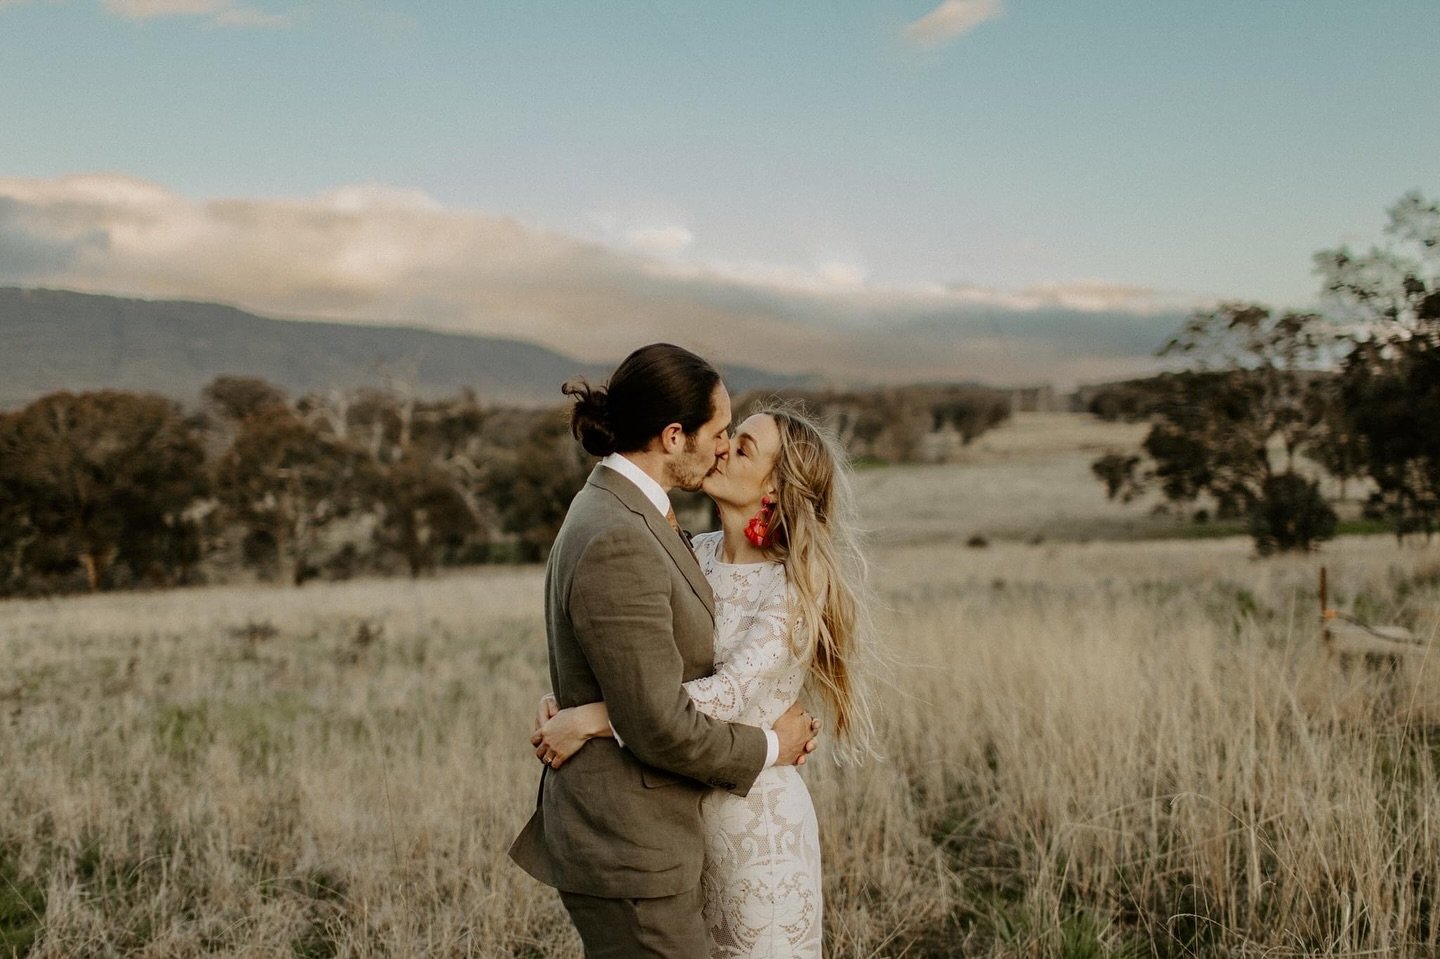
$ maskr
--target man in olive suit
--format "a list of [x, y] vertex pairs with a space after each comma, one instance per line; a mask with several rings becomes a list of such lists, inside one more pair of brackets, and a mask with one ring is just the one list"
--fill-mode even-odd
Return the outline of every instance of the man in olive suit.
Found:
[[550, 554], [546, 578], [546, 611], [550, 680], [559, 708], [604, 700], [616, 738], [593, 739], [559, 769], [544, 768], [535, 812], [509, 853], [528, 873], [557, 889], [584, 943], [586, 957], [655, 957], [703, 959], [708, 953], [699, 886], [704, 850], [699, 803], [706, 789], [725, 789], [743, 797], [763, 768], [777, 762], [798, 763], [813, 746], [811, 717], [795, 710], [770, 730], [713, 720], [696, 710], [681, 684], [713, 671], [713, 594], [673, 517], [666, 492], [672, 488], [696, 490], [719, 458], [728, 454], [730, 399], [717, 372], [706, 361], [678, 347], [657, 343], [630, 354], [603, 388], [568, 384], [564, 392], [573, 397], [572, 429], [588, 451], [602, 458], [571, 505]]

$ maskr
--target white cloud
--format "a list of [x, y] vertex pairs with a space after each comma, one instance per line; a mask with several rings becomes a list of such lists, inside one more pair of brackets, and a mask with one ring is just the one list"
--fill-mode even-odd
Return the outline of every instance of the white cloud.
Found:
[[854, 264], [828, 261], [801, 266], [751, 261], [716, 261], [718, 262], [672, 264], [666, 265], [666, 273], [671, 276], [696, 281], [733, 284], [739, 287], [766, 291], [776, 294], [813, 294], [817, 295], [863, 291], [865, 287], [865, 271]]
[[933, 48], [941, 46], [970, 32], [984, 22], [999, 18], [1004, 13], [1001, 0], [944, 0], [937, 8], [905, 27], [904, 34], [907, 40], [920, 47]]
[[440, 212], [441, 206], [421, 190], [399, 188], [377, 183], [361, 183], [341, 186], [321, 193], [317, 198], [317, 203], [339, 212], [358, 213], [385, 211]]
[[628, 230], [622, 235], [625, 245], [637, 252], [657, 256], [675, 256], [690, 248], [694, 241], [694, 235], [688, 228], [678, 226], [644, 227]]
[[1010, 291], [970, 284], [954, 284], [945, 288], [949, 294], [964, 300], [1022, 310], [1053, 308], [1092, 312], [1103, 311], [1133, 313], [1151, 313], [1161, 311], [1184, 311], [1195, 308], [1199, 303], [1195, 298], [1173, 293], [1165, 293], [1154, 288], [1113, 283], [1108, 281], [1079, 279], [1068, 281], [1037, 284], [1017, 291]]
[[644, 255], [673, 259], [691, 249], [695, 241], [695, 234], [683, 222], [686, 218], [682, 211], [667, 208], [662, 204], [652, 201], [633, 208], [592, 210], [585, 217], [588, 226], [593, 229], [593, 236], [602, 242]]
[[233, 0], [102, 0], [104, 8], [110, 13], [127, 19], [138, 20], [169, 17], [204, 17], [211, 25], [231, 27], [282, 27], [290, 24], [288, 16], [245, 6]]
[[589, 359], [621, 357], [638, 343], [659, 338], [681, 341], [718, 359], [859, 380], [959, 379], [1060, 381], [1134, 373], [1154, 367], [1150, 352], [1173, 331], [1186, 304], [1153, 291], [1095, 280], [1051, 283], [1019, 291], [935, 284], [899, 287], [877, 283], [855, 262], [818, 260], [809, 266], [702, 262], [688, 255], [691, 231], [677, 227], [638, 228], [603, 243], [536, 228], [506, 217], [445, 209], [423, 192], [372, 184], [348, 185], [305, 198], [192, 200], [148, 181], [100, 173], [49, 180], [0, 176], [0, 283], [227, 302], [270, 315], [409, 325], [526, 339]]

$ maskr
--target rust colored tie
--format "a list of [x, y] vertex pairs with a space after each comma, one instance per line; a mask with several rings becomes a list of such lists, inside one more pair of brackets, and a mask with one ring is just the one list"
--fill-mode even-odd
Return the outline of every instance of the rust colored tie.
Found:
[[688, 548], [693, 548], [691, 542], [691, 536], [679, 525], [677, 517], [672, 506], [667, 511], [666, 519]]

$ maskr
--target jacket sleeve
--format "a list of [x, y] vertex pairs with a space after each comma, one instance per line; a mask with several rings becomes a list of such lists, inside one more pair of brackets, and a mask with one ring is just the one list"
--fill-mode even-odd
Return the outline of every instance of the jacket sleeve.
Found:
[[756, 727], [725, 723], [700, 713], [683, 687], [683, 663], [673, 635], [670, 558], [658, 549], [648, 530], [620, 526], [600, 534], [585, 547], [569, 590], [569, 611], [576, 637], [602, 691], [613, 728], [641, 762], [744, 796], [764, 765], [768, 746], [764, 732]]
[[734, 723], [750, 707], [765, 697], [778, 693], [785, 699], [800, 691], [780, 688], [787, 681], [804, 675], [796, 672], [797, 659], [791, 646], [786, 585], [783, 575], [776, 588], [760, 599], [756, 610], [743, 627], [743, 634], [716, 664], [713, 674], [686, 682], [684, 687], [699, 710], [710, 717]]

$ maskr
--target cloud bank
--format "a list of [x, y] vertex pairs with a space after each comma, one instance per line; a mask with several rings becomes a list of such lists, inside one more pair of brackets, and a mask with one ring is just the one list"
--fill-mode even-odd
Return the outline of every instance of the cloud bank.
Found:
[[1004, 14], [1001, 0], [944, 0], [941, 4], [929, 13], [908, 25], [904, 31], [905, 38], [917, 46], [925, 48], [936, 48], [967, 34], [984, 22], [998, 18]]
[[237, 3], [233, 0], [103, 0], [103, 6], [108, 12], [127, 19], [138, 20], [166, 17], [194, 17], [203, 18], [212, 25], [228, 27], [280, 27], [289, 25], [289, 18], [283, 15], [264, 11]]
[[[101, 0], [100, 5], [107, 14], [129, 20], [145, 20], [161, 18], [184, 17], [199, 19], [211, 26], [246, 28], [276, 28], [290, 26], [293, 22], [289, 15], [262, 10], [233, 0]], [[0, 9], [26, 4], [32, 0], [0, 0]], [[49, 0], [54, 4], [65, 0]]]
[[893, 287], [874, 283], [854, 264], [820, 263], [809, 266], [702, 262], [686, 258], [693, 236], [688, 229], [652, 229], [607, 244], [531, 227], [507, 217], [443, 208], [421, 192], [362, 183], [299, 199], [190, 199], [150, 182], [118, 175], [82, 175], [56, 179], [0, 178], [0, 283], [146, 296], [216, 300], [279, 316], [407, 325], [531, 340], [585, 360], [611, 360], [652, 339], [677, 340], [719, 360], [826, 376], [836, 382], [976, 379], [998, 383], [1051, 381], [1064, 385], [1154, 369], [1153, 351], [1178, 325], [1187, 307], [1148, 289], [1092, 281], [1056, 283], [1013, 292], [972, 285]]

